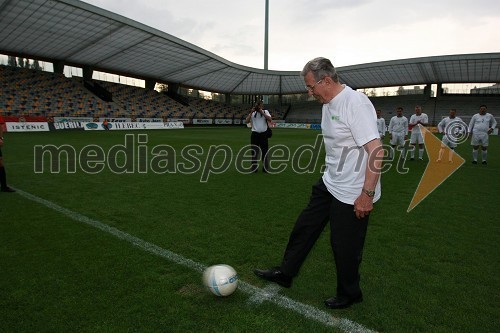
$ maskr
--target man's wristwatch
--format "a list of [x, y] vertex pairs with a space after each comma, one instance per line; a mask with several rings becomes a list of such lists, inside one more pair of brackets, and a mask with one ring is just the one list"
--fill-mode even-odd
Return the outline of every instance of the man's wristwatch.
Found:
[[375, 193], [374, 189], [373, 191], [372, 189], [371, 191], [364, 188], [362, 188], [362, 192], [364, 193], [370, 197], [374, 197]]

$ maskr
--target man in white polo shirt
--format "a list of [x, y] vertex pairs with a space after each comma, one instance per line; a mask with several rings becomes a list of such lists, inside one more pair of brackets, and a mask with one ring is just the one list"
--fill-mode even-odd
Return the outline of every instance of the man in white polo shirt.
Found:
[[258, 269], [254, 271], [257, 276], [285, 287], [291, 287], [293, 277], [297, 276], [301, 267], [309, 252], [327, 224], [330, 222], [330, 240], [336, 265], [337, 279], [336, 295], [326, 300], [325, 305], [330, 308], [337, 309], [346, 308], [363, 300], [360, 284], [360, 274], [359, 270], [370, 213], [373, 209], [373, 204], [381, 197], [380, 174], [381, 164], [384, 154], [377, 128], [375, 109], [367, 96], [340, 83], [335, 69], [330, 60], [323, 58], [316, 58], [307, 63], [301, 73], [310, 96], [314, 96], [323, 105], [321, 126], [326, 150], [326, 169], [322, 177], [313, 187], [309, 203], [299, 216], [292, 231], [280, 266], [265, 270]]

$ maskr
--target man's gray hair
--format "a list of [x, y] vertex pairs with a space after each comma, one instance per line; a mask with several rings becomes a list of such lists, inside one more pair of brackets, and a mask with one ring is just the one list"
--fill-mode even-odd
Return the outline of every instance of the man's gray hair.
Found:
[[331, 77], [335, 83], [339, 81], [339, 77], [333, 65], [329, 59], [323, 57], [319, 57], [309, 61], [304, 67], [300, 74], [303, 78], [307, 73], [312, 72], [315, 80], [318, 81], [326, 77]]

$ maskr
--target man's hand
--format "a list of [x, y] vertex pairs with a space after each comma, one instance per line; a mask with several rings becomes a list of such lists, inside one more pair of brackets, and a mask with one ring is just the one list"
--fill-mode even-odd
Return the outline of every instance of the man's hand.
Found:
[[354, 203], [354, 211], [358, 219], [361, 219], [368, 215], [373, 209], [373, 198], [368, 196], [366, 193], [362, 192], [359, 197], [358, 197]]

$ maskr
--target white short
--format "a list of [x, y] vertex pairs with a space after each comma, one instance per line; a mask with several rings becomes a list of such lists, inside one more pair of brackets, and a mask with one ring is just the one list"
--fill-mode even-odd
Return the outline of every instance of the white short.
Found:
[[443, 135], [442, 142], [443, 145], [451, 148], [455, 148], [457, 147], [456, 140], [450, 140], [447, 135]]
[[482, 146], [487, 147], [489, 142], [489, 135], [486, 133], [473, 133], [472, 136], [471, 141], [471, 145], [474, 146]]
[[410, 144], [423, 144], [424, 142], [423, 137], [421, 133], [422, 132], [412, 132], [411, 135], [410, 140]]
[[403, 146], [405, 145], [405, 134], [403, 133], [399, 133], [393, 132], [392, 135], [390, 142], [391, 145], [396, 146], [396, 145]]

